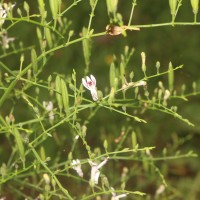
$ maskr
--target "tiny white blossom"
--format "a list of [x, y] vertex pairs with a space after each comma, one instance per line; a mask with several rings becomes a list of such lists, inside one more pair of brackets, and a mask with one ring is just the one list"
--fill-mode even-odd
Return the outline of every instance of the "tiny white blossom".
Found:
[[170, 96], [170, 91], [169, 90], [165, 90], [164, 97], [164, 101], [166, 101]]
[[156, 191], [155, 195], [158, 196], [165, 191], [165, 186], [162, 184], [161, 184]]
[[0, 27], [4, 22], [5, 21], [4, 18], [6, 18], [7, 14], [7, 13], [5, 9], [3, 9], [1, 2], [0, 4], [0, 19], [1, 17], [0, 22]]
[[82, 83], [84, 86], [85, 87], [89, 90], [90, 90], [93, 100], [96, 101], [98, 100], [98, 96], [96, 86], [96, 80], [94, 76], [92, 75], [89, 76], [91, 77], [87, 76], [86, 75], [86, 79], [82, 78]]
[[44, 173], [43, 176], [43, 178], [46, 184], [49, 185], [50, 183], [50, 178], [48, 174], [46, 173]]
[[54, 120], [53, 104], [50, 100], [49, 102], [43, 101], [43, 106], [46, 110], [47, 111], [49, 112], [49, 120], [52, 121]]
[[112, 197], [111, 200], [120, 200], [118, 199], [123, 198], [127, 196], [127, 194], [124, 194], [116, 195], [115, 191], [113, 187], [111, 187], [112, 192], [110, 193], [112, 193]]
[[9, 43], [15, 40], [15, 38], [13, 37], [8, 37], [7, 32], [4, 31], [1, 35], [2, 41], [0, 41], [0, 45], [1, 43], [3, 47], [7, 49], [9, 48]]
[[81, 164], [79, 159], [75, 159], [77, 160], [72, 160], [72, 164], [71, 162], [72, 166], [72, 167], [77, 173], [80, 177], [83, 177], [83, 173], [81, 168]]
[[141, 81], [135, 83], [134, 86], [135, 87], [142, 86], [146, 86], [147, 85], [146, 81], [141, 80]]
[[91, 177], [90, 181], [92, 186], [95, 186], [93, 185], [98, 184], [98, 180], [100, 175], [100, 171], [99, 170], [102, 166], [106, 164], [109, 158], [108, 156], [106, 159], [99, 164], [96, 163], [89, 160], [88, 161], [91, 167]]
[[15, 4], [9, 5], [11, 4], [4, 3], [2, 7], [2, 5], [0, 2], [0, 26], [2, 26], [5, 21], [5, 19], [7, 16], [7, 11], [9, 11], [13, 6], [14, 8]]
[[130, 87], [131, 87], [146, 86], [147, 84], [147, 82], [142, 80], [137, 82], [128, 82], [124, 76], [124, 83], [122, 87], [123, 90], [125, 90], [129, 88]]

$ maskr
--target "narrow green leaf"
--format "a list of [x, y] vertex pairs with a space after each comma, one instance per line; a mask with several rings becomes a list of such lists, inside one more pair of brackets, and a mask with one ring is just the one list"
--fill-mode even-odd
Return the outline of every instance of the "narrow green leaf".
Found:
[[174, 87], [174, 72], [173, 67], [171, 62], [169, 64], [168, 73], [168, 77], [169, 89], [171, 93]]
[[61, 80], [61, 84], [62, 98], [64, 108], [66, 115], [68, 113], [69, 109], [69, 103], [68, 90], [66, 84], [62, 78]]
[[25, 159], [25, 155], [23, 142], [20, 134], [18, 130], [19, 129], [14, 128], [13, 131], [14, 136], [16, 141], [16, 143], [19, 153], [21, 159], [24, 165]]
[[37, 59], [37, 55], [35, 49], [32, 49], [31, 52], [31, 57], [33, 68], [33, 73], [36, 74], [38, 69]]
[[61, 86], [61, 80], [59, 76], [57, 74], [55, 83], [56, 87], [56, 97], [58, 104], [58, 106], [60, 110], [61, 111], [63, 107], [62, 96], [61, 95], [62, 91]]

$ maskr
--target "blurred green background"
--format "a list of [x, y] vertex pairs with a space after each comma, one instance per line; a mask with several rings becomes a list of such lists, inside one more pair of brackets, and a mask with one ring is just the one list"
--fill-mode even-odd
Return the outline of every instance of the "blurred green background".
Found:
[[[116, 36], [105, 35], [92, 39], [92, 49], [89, 73], [94, 75], [97, 80], [97, 87], [104, 92], [105, 88], [109, 88], [109, 70], [113, 55], [119, 59], [124, 50], [125, 46], [136, 49], [128, 65], [126, 73], [127, 75], [134, 70], [134, 81], [140, 80], [143, 76], [141, 72], [141, 60], [140, 53], [145, 51], [146, 55], [147, 75], [152, 75], [156, 73], [155, 61], [160, 61], [161, 65], [160, 71], [167, 71], [169, 62], [175, 67], [183, 64], [184, 68], [175, 72], [175, 89], [180, 92], [182, 84], [186, 84], [186, 93], [192, 91], [192, 83], [196, 81], [198, 92], [200, 88], [200, 30], [199, 25], [193, 26], [168, 26], [149, 28], [143, 28], [139, 31], [127, 31], [127, 36], [120, 35]], [[170, 154], [180, 151], [186, 154], [190, 149], [199, 154], [200, 152], [200, 96], [193, 97], [189, 97], [189, 101], [177, 100], [173, 101], [171, 105], [178, 105], [178, 112], [195, 124], [195, 126], [191, 127], [175, 118], [156, 111], [147, 111], [144, 113], [138, 113], [139, 117], [143, 118], [149, 123], [145, 124], [139, 124], [113, 112], [101, 109], [89, 123], [87, 133], [87, 139], [89, 144], [92, 148], [103, 147], [103, 142], [106, 138], [112, 151], [116, 145], [113, 140], [119, 136], [121, 131], [130, 127], [134, 127], [140, 147], [151, 146], [157, 147], [151, 152], [155, 157], [161, 155], [163, 148], [167, 148]], [[184, 159], [156, 162], [156, 164], [164, 175], [170, 188], [163, 199], [184, 199], [191, 200], [200, 198], [200, 165], [199, 158], [182, 158]], [[77, 84], [81, 85], [81, 79], [84, 75], [85, 64], [82, 48], [82, 43], [77, 43], [57, 51], [56, 51], [48, 61], [39, 77], [42, 80], [46, 81], [50, 74], [53, 76], [57, 73], [67, 76], [71, 76], [74, 68], [77, 74]], [[156, 179], [158, 175], [154, 172], [146, 171], [147, 177], [139, 167], [143, 164], [139, 162], [113, 162], [108, 165], [110, 170], [117, 169], [116, 173], [120, 174], [123, 166], [128, 166], [131, 172], [131, 177], [127, 184], [127, 189], [132, 189], [146, 192], [150, 195], [142, 198], [151, 199], [159, 183]], [[153, 24], [171, 22], [171, 17], [168, 1], [151, 0], [151, 1], [140, 0], [135, 8], [132, 22], [134, 25]], [[64, 15], [71, 21], [70, 30], [74, 30], [74, 34], [73, 38], [78, 38], [82, 30], [83, 26], [87, 27], [89, 18], [90, 10], [89, 1], [83, 1]], [[28, 46], [32, 45], [39, 50], [39, 44], [36, 33], [36, 26], [26, 22], [19, 22], [8, 31], [9, 37], [16, 37], [16, 48], [21, 40], [24, 46]], [[70, 130], [68, 126], [63, 125], [56, 130], [61, 143], [57, 144], [50, 139], [45, 143], [46, 154], [52, 157], [62, 155], [62, 159], [66, 160], [67, 156], [66, 152], [71, 148], [65, 144], [70, 144], [71, 140], [66, 135]], [[14, 112], [16, 123], [31, 119], [33, 115], [24, 102], [14, 99], [14, 101], [6, 101], [0, 111], [1, 115], [4, 117], [8, 115], [15, 101]], [[92, 27], [95, 33], [104, 32], [109, 22], [105, 0], [99, 0], [92, 23]], [[193, 15], [190, 1], [183, 1], [176, 18], [176, 22], [193, 22]], [[128, 24], [132, 0], [119, 0], [118, 8], [118, 12], [122, 15], [124, 24]], [[2, 134], [0, 136], [0, 145], [1, 163], [6, 162], [10, 152], [8, 142]], [[0, 59], [13, 70], [18, 70], [20, 62], [20, 53]], [[160, 80], [164, 85], [167, 89], [168, 85], [167, 75], [149, 80], [148, 89], [151, 93]], [[41, 101], [46, 100], [50, 100], [47, 91], [41, 89], [39, 96], [35, 91], [35, 87], [31, 87], [27, 92]], [[38, 13], [38, 7], [36, 1], [28, 1], [31, 9], [30, 14]], [[26, 52], [24, 65], [30, 63], [30, 52]], [[23, 1], [16, 1], [16, 7], [23, 8]], [[70, 5], [74, 1], [66, 1], [63, 5], [63, 9]], [[76, 154], [83, 158], [87, 155], [81, 150]], [[80, 113], [82, 118], [88, 113]], [[89, 94], [83, 93], [86, 97], [90, 98]], [[6, 21], [5, 26], [11, 23]], [[48, 1], [45, 1], [48, 9]], [[50, 13], [48, 19], [52, 19]], [[63, 44], [65, 40], [58, 43]], [[5, 71], [1, 69], [2, 75]], [[14, 15], [17, 15], [15, 8]], [[66, 41], [68, 36], [66, 33]]]

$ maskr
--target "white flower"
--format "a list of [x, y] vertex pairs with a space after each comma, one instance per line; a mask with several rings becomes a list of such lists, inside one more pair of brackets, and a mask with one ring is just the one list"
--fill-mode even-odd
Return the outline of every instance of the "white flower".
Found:
[[1, 35], [2, 39], [2, 41], [0, 41], [0, 45], [1, 43], [3, 47], [7, 49], [9, 48], [9, 43], [15, 40], [15, 38], [13, 37], [8, 38], [10, 37], [8, 37], [7, 32], [4, 31]]
[[46, 184], [49, 185], [50, 183], [50, 178], [48, 174], [46, 173], [44, 173], [43, 176], [43, 178]]
[[43, 106], [46, 110], [47, 111], [49, 112], [49, 120], [52, 121], [54, 120], [53, 104], [50, 100], [49, 102], [43, 101]]
[[72, 164], [71, 162], [72, 166], [72, 167], [77, 173], [80, 177], [83, 177], [83, 173], [81, 168], [81, 164], [79, 159], [75, 159], [77, 160], [72, 160]]
[[109, 158], [108, 156], [106, 159], [99, 164], [96, 163], [89, 160], [88, 161], [91, 167], [91, 177], [90, 181], [92, 186], [95, 186], [93, 185], [98, 184], [98, 181], [100, 173], [99, 169], [104, 165], [106, 164]]
[[14, 8], [15, 4], [11, 5], [11, 4], [4, 3], [4, 7], [3, 9], [1, 2], [0, 5], [0, 26], [2, 26], [5, 20], [4, 20], [7, 16], [7, 11], [9, 11], [13, 6]]
[[0, 26], [3, 24], [5, 20], [4, 19], [5, 17], [6, 19], [7, 13], [5, 9], [3, 9], [1, 2], [0, 4], [0, 18], [3, 18], [1, 19], [0, 20]]
[[156, 191], [155, 195], [158, 196], [165, 191], [165, 186], [162, 184], [161, 184]]
[[92, 75], [89, 76], [91, 77], [87, 76], [86, 75], [86, 79], [82, 78], [82, 83], [84, 86], [85, 87], [89, 90], [90, 90], [93, 100], [96, 101], [98, 100], [98, 96], [96, 86], [96, 80], [94, 76]]
[[112, 197], [111, 200], [119, 200], [119, 199], [127, 196], [127, 194], [124, 194], [116, 195], [114, 188], [111, 187], [112, 192], [110, 193], [112, 193]]
[[166, 101], [170, 96], [170, 91], [169, 90], [165, 90], [164, 97], [164, 101]]

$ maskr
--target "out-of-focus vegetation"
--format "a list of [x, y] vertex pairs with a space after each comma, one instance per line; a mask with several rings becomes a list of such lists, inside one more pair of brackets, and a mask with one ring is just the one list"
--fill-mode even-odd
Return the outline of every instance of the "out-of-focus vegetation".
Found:
[[[127, 194], [126, 199], [179, 199], [196, 200], [200, 195], [200, 176], [199, 163], [200, 119], [200, 99], [199, 95], [200, 87], [199, 69], [200, 61], [199, 55], [200, 47], [199, 27], [200, 23], [198, 13], [195, 24], [193, 8], [190, 1], [170, 1], [177, 2], [175, 19], [172, 23], [172, 17], [168, 1], [100, 0], [76, 0], [34, 1], [28, 0], [9, 3], [6, 10], [5, 5], [8, 1], [1, 2], [2, 8], [8, 13], [4, 23], [0, 24], [1, 41], [0, 60], [0, 197], [7, 199], [108, 199], [116, 197], [111, 188], [115, 188], [116, 195]], [[104, 96], [99, 101], [93, 102], [89, 91], [82, 86], [82, 78], [91, 74], [95, 76], [97, 83], [97, 89], [101, 91]], [[88, 159], [96, 163], [104, 162], [106, 157], [110, 157], [102, 167], [98, 185], [91, 183], [91, 164]], [[118, 35], [111, 35], [106, 32], [107, 25], [118, 26], [138, 27], [141, 31], [127, 30]], [[136, 82], [145, 81], [148, 86], [126, 87], [127, 91], [120, 90], [125, 82]], [[72, 162], [78, 158], [81, 162], [83, 177], [75, 172]], [[146, 72], [142, 67], [141, 52], [146, 54]], [[6, 34], [7, 38], [16, 38], [9, 41], [8, 48], [4, 44]], [[170, 97], [164, 100], [166, 90], [170, 92]], [[52, 102], [53, 110], [47, 108], [48, 102]], [[108, 12], [109, 5], [114, 8], [112, 14]], [[133, 18], [129, 16], [134, 5]], [[61, 4], [56, 11], [56, 3]]]

